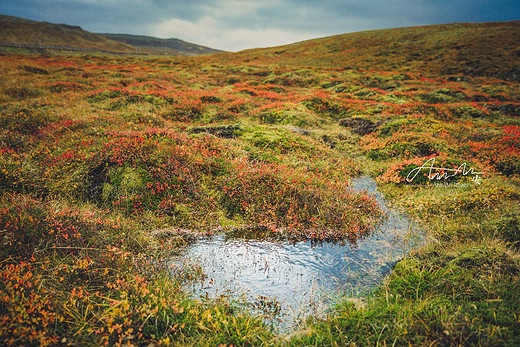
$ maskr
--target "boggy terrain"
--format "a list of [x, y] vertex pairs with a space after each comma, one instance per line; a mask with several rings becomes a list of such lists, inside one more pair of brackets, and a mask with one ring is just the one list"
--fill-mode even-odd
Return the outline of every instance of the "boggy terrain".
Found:
[[[268, 54], [225, 61], [221, 56], [172, 58], [40, 53], [5, 49], [0, 56], [0, 169], [1, 201], [0, 340], [2, 345], [132, 344], [187, 345], [514, 345], [520, 343], [520, 259], [519, 255], [520, 83], [484, 73], [476, 75], [374, 66], [372, 70], [326, 64], [286, 65], [278, 57], [275, 63]], [[196, 236], [220, 232], [246, 232], [282, 240], [347, 241], [354, 243], [371, 232], [385, 216], [372, 196], [350, 190], [350, 178], [364, 174], [373, 176], [388, 199], [417, 219], [430, 238], [428, 244], [399, 262], [384, 284], [359, 300], [346, 300], [333, 308], [326, 319], [311, 319], [288, 336], [281, 336], [258, 315], [249, 313], [248, 306], [228, 300], [194, 300], [179, 288], [182, 281], [196, 280], [202, 270], [190, 267], [171, 277], [165, 259]]]

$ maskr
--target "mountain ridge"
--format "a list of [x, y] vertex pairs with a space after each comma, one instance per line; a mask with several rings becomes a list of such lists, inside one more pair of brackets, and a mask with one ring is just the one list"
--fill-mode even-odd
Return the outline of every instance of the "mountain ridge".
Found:
[[506, 22], [455, 23], [373, 30], [331, 36], [303, 41], [287, 45], [265, 48], [250, 49], [231, 54], [225, 53], [213, 58], [217, 61], [233, 61], [237, 63], [298, 65], [303, 66], [323, 66], [371, 70], [404, 71], [421, 71], [438, 75], [492, 76], [513, 81], [520, 81], [520, 21], [508, 21]]
[[20, 43], [32, 45], [53, 46], [64, 46], [76, 48], [84, 48], [125, 53], [130, 53], [135, 52], [135, 48], [123, 43], [110, 40], [102, 36], [94, 34], [84, 30], [80, 27], [66, 24], [58, 24], [31, 20], [12, 16], [0, 15], [0, 41], [7, 43]]
[[[87, 31], [78, 26], [66, 24], [59, 24], [42, 21], [36, 21], [28, 19], [0, 14], [0, 42], [14, 44], [21, 44], [45, 47], [55, 46], [86, 49], [117, 53], [138, 53], [180, 55], [192, 55], [218, 53], [222, 51], [191, 43], [178, 39], [160, 39], [147, 36], [141, 36], [125, 34], [100, 34]], [[130, 44], [124, 41], [134, 42], [134, 45]]]
[[139, 48], [142, 52], [155, 54], [178, 55], [192, 55], [207, 54], [220, 53], [224, 51], [184, 41], [180, 39], [174, 38], [163, 39], [145, 35], [118, 34], [108, 33], [99, 33], [97, 34], [115, 41], [122, 42], [133, 46]]
[[374, 30], [342, 34], [303, 41], [280, 46], [252, 49], [236, 52], [227, 52], [191, 43], [178, 39], [163, 39], [142, 35], [118, 34], [94, 34], [72, 25], [38, 22], [16, 17], [0, 15], [0, 41], [7, 42], [92, 48], [111, 52], [132, 53], [144, 53], [162, 55], [205, 55], [204, 59], [210, 61], [243, 64], [317, 66], [323, 66], [354, 69], [396, 71], [407, 72], [418, 71], [435, 75], [456, 75], [496, 77], [507, 81], [520, 81], [520, 21], [469, 23], [453, 23]]

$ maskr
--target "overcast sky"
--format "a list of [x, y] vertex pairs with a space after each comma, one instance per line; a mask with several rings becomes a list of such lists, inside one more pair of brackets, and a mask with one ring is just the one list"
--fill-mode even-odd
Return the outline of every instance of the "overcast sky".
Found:
[[0, 14], [16, 16], [29, 19], [63, 24], [78, 25], [88, 31], [100, 33], [122, 33], [153, 36], [161, 38], [177, 38], [190, 42], [228, 51], [236, 51], [251, 48], [275, 46], [315, 38], [358, 31], [396, 27], [459, 22], [475, 22], [520, 20], [520, 0], [310, 0], [100, 0], [0, 0]]

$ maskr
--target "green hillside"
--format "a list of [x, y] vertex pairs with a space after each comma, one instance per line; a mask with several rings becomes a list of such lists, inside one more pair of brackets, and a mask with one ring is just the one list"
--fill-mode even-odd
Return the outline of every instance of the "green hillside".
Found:
[[122, 42], [133, 46], [139, 48], [142, 53], [148, 53], [166, 55], [194, 55], [205, 54], [220, 53], [222, 51], [186, 42], [182, 40], [173, 38], [167, 39], [163, 39], [147, 36], [141, 36], [122, 34], [99, 34], [112, 40]]
[[367, 31], [334, 36], [311, 40], [283, 46], [261, 49], [252, 49], [233, 54], [222, 55], [217, 59], [236, 62], [314, 66], [321, 66], [375, 70], [419, 71], [441, 75], [495, 76], [507, 80], [520, 81], [520, 21], [506, 22], [450, 24]]
[[54, 46], [101, 50], [110, 52], [131, 53], [136, 52], [159, 55], [194, 55], [218, 53], [222, 51], [190, 43], [177, 39], [161, 39], [152, 37], [121, 34], [97, 34], [88, 32], [77, 26], [34, 21], [16, 17], [0, 15], [0, 42], [33, 45]]
[[88, 32], [77, 26], [34, 21], [10, 16], [0, 15], [0, 42], [11, 43], [19, 43], [35, 45], [62, 46], [81, 48], [90, 48], [115, 52], [124, 52], [131, 53], [136, 51], [135, 47], [108, 39], [102, 36]]

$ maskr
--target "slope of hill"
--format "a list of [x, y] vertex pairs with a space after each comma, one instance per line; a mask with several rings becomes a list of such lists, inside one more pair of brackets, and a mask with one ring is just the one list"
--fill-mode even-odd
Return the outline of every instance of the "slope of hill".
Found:
[[193, 55], [217, 53], [222, 51], [187, 42], [177, 39], [160, 39], [152, 37], [121, 34], [97, 34], [88, 32], [77, 26], [34, 21], [16, 17], [0, 15], [0, 42], [7, 43], [17, 43], [33, 45], [56, 46], [102, 50], [110, 52], [133, 53], [137, 51], [143, 53], [167, 55]]
[[216, 58], [225, 61], [233, 61], [237, 63], [284, 64], [293, 65], [324, 66], [373, 70], [422, 71], [439, 75], [451, 75], [462, 74], [472, 76], [493, 76], [508, 80], [520, 81], [520, 21], [504, 22], [449, 24], [368, 31], [339, 35], [270, 48], [245, 50], [236, 54], [225, 54]]
[[114, 41], [99, 35], [88, 32], [77, 26], [34, 21], [10, 16], [0, 15], [0, 41], [8, 43], [19, 43], [39, 45], [91, 48], [108, 51], [131, 53], [136, 51], [135, 47], [129, 45], [121, 42]]
[[139, 48], [141, 52], [146, 53], [172, 55], [193, 55], [206, 54], [219, 53], [223, 51], [183, 41], [179, 39], [163, 39], [146, 36], [140, 36], [124, 34], [108, 34], [102, 33], [101, 35], [112, 40], [122, 42], [133, 46]]

